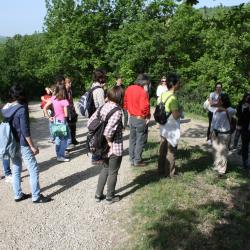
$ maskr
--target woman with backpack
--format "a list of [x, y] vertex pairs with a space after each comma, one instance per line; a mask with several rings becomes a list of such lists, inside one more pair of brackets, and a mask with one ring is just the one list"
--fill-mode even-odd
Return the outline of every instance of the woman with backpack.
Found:
[[15, 140], [18, 144], [17, 150], [15, 154], [11, 159], [13, 164], [12, 169], [12, 181], [15, 198], [14, 198], [17, 203], [28, 198], [31, 196], [30, 194], [26, 194], [22, 192], [21, 185], [22, 159], [23, 160], [29, 172], [30, 178], [30, 184], [32, 193], [32, 201], [35, 203], [43, 203], [51, 201], [51, 198], [43, 196], [40, 191], [39, 178], [39, 168], [35, 156], [39, 153], [39, 149], [35, 146], [31, 137], [30, 132], [29, 116], [27, 99], [23, 88], [20, 85], [16, 84], [10, 88], [10, 102], [5, 105], [2, 110], [3, 117], [10, 120], [10, 125], [12, 129]]
[[229, 96], [225, 93], [221, 93], [218, 98], [217, 106], [214, 111], [211, 126], [212, 145], [214, 150], [214, 168], [218, 173], [218, 177], [221, 178], [223, 177], [226, 171], [227, 167], [227, 159], [229, 147], [229, 143], [231, 136], [231, 121], [232, 117], [236, 114], [236, 110], [232, 108]]
[[171, 113], [165, 125], [160, 125], [160, 129], [161, 141], [159, 151], [158, 170], [159, 174], [162, 174], [167, 177], [172, 177], [175, 172], [175, 156], [178, 143], [180, 136], [180, 119], [182, 116], [182, 109], [176, 96], [175, 97], [175, 93], [180, 87], [180, 80], [179, 76], [175, 74], [170, 74], [167, 79], [167, 85], [168, 91], [161, 95], [162, 101], [165, 105], [165, 109], [167, 113]]
[[[57, 161], [62, 162], [67, 162], [70, 160], [69, 159], [65, 157], [65, 151], [68, 145], [69, 129], [67, 122], [69, 101], [66, 98], [66, 91], [64, 83], [60, 84], [57, 84], [55, 92], [55, 96], [52, 96], [52, 97], [47, 103], [44, 108], [45, 114], [48, 116], [49, 120], [53, 122], [52, 128], [52, 132], [54, 130], [55, 143], [56, 147], [56, 151]], [[54, 112], [53, 116], [49, 116], [48, 111], [49, 108], [51, 104], [52, 104]], [[58, 131], [56, 131], [56, 127], [60, 128], [65, 131], [65, 133], [61, 133], [60, 135]]]
[[102, 155], [103, 162], [102, 169], [99, 176], [95, 197], [96, 201], [99, 202], [104, 198], [103, 192], [105, 184], [107, 183], [107, 190], [106, 201], [110, 204], [116, 202], [120, 200], [120, 196], [115, 196], [115, 188], [117, 180], [118, 171], [120, 167], [122, 159], [123, 146], [122, 129], [123, 131], [122, 118], [122, 113], [123, 91], [118, 85], [108, 90], [107, 95], [108, 100], [103, 106], [99, 107], [96, 111], [91, 117], [88, 122], [88, 128], [90, 128], [94, 122], [98, 119], [100, 114], [100, 119], [104, 121], [108, 117], [109, 117], [103, 134], [105, 138], [108, 145], [108, 152]]

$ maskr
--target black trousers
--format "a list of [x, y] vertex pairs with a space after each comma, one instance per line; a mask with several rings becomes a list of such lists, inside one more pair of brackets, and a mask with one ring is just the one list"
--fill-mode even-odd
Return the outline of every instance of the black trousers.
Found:
[[248, 153], [249, 149], [250, 135], [250, 131], [248, 130], [243, 130], [242, 128], [241, 132], [242, 148], [242, 158], [244, 167], [247, 167], [248, 161]]
[[210, 133], [211, 127], [211, 125], [213, 116], [213, 112], [209, 111], [208, 112], [209, 126], [208, 125], [207, 136], [207, 140], [211, 139], [210, 138], [210, 135], [211, 131]]

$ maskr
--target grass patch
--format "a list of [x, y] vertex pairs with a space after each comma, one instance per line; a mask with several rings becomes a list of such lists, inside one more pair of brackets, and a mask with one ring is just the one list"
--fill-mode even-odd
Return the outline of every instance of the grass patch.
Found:
[[225, 249], [250, 249], [250, 192], [249, 178], [244, 171], [237, 169], [232, 166], [225, 180], [219, 180], [212, 169], [212, 164], [213, 158], [211, 153], [202, 151], [199, 147], [191, 147], [184, 145], [178, 149], [176, 164], [179, 174], [171, 179], [159, 177], [156, 170], [158, 157], [159, 142], [151, 138], [144, 153], [144, 158], [146, 158], [149, 164], [148, 168], [135, 169], [137, 176], [132, 184], [137, 188], [130, 192], [137, 191], [134, 197], [132, 213], [133, 217], [133, 224], [131, 230], [131, 241], [128, 248], [133, 249]]

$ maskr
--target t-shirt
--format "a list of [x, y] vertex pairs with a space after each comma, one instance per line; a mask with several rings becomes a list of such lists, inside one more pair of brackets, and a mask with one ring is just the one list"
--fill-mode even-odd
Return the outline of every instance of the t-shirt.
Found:
[[45, 95], [42, 97], [46, 100], [42, 100], [41, 105], [42, 110], [43, 109], [47, 102], [51, 99], [51, 95]]
[[219, 94], [215, 93], [217, 92], [212, 92], [211, 94], [210, 92], [209, 98], [211, 102], [211, 103], [208, 108], [208, 109], [210, 112], [214, 112], [217, 108], [218, 107], [213, 107], [210, 105], [217, 104], [218, 102]]
[[61, 100], [56, 99], [55, 95], [54, 97], [53, 95], [51, 99], [54, 111], [54, 116], [57, 120], [64, 121], [65, 119], [64, 108], [68, 106], [69, 106], [69, 104], [68, 100], [65, 99]]
[[236, 114], [236, 110], [230, 107], [228, 109], [227, 107], [228, 116], [227, 115], [225, 111], [221, 112], [217, 112], [217, 109], [219, 108], [215, 108], [215, 110], [213, 114], [213, 117], [211, 125], [211, 133], [214, 129], [222, 132], [226, 132], [230, 131], [230, 123], [228, 118], [229, 115], [230, 120], [232, 116]]
[[166, 85], [159, 85], [157, 88], [156, 94], [157, 96], [157, 103], [160, 103], [161, 99], [161, 95], [166, 92], [168, 91], [168, 89]]
[[[161, 98], [163, 103], [167, 100], [167, 102], [165, 104], [165, 108], [166, 112], [168, 112], [178, 110], [180, 109], [180, 105], [175, 95], [174, 96], [172, 92], [167, 92], [163, 93]], [[170, 97], [168, 96], [173, 95]]]

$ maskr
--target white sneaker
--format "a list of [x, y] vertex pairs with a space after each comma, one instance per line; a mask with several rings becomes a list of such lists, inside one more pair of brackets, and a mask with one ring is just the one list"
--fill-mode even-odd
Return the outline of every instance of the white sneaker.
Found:
[[5, 177], [5, 182], [8, 183], [12, 183], [12, 175], [9, 175]]
[[70, 160], [68, 158], [62, 157], [57, 157], [57, 161], [62, 162], [69, 162]]
[[207, 140], [207, 144], [210, 145], [212, 145], [212, 141], [211, 140]]

